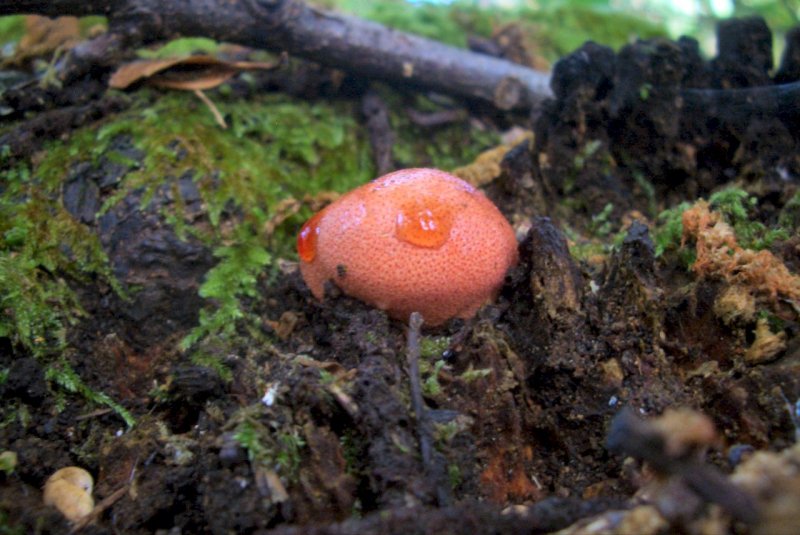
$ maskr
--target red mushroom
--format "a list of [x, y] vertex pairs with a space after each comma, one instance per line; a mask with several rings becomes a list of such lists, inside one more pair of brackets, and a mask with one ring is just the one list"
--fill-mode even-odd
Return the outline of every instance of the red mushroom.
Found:
[[406, 321], [412, 311], [419, 311], [428, 325], [440, 324], [454, 317], [467, 318], [473, 316], [482, 305], [494, 299], [509, 268], [516, 264], [518, 257], [517, 244], [513, 230], [494, 204], [479, 191], [459, 178], [435, 169], [406, 169], [383, 176], [348, 193], [310, 218], [301, 229], [297, 241], [301, 274], [314, 295], [319, 299], [323, 298], [325, 281], [331, 280], [347, 294], [388, 312], [391, 316]]

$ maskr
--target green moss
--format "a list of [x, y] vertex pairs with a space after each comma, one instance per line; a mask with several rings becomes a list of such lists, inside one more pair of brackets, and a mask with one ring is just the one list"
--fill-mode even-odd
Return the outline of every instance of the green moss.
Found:
[[441, 386], [438, 380], [438, 375], [441, 369], [445, 367], [446, 363], [444, 360], [438, 360], [434, 363], [433, 367], [427, 366], [427, 370], [423, 370], [424, 366], [420, 366], [422, 373], [429, 372], [429, 373], [422, 383], [422, 389], [424, 394], [429, 397], [434, 397], [441, 393]]
[[13, 16], [0, 17], [0, 43], [4, 44], [17, 42], [25, 33], [25, 15], [15, 15]]
[[785, 204], [780, 213], [778, 219], [778, 225], [783, 228], [796, 232], [800, 229], [800, 190], [797, 190], [790, 200]]
[[0, 472], [4, 473], [6, 477], [7, 477], [14, 473], [18, 461], [18, 457], [16, 452], [7, 450], [0, 453]]
[[63, 405], [66, 393], [77, 393], [90, 402], [108, 406], [115, 410], [129, 425], [133, 425], [133, 418], [109, 397], [86, 386], [68, 364], [60, 357], [66, 349], [67, 329], [83, 316], [84, 312], [75, 293], [66, 281], [88, 282], [93, 279], [104, 281], [120, 294], [125, 295], [111, 273], [107, 258], [93, 232], [72, 218], [59, 203], [61, 177], [33, 176], [26, 166], [18, 166], [4, 171], [0, 178], [5, 187], [0, 197], [0, 316], [0, 336], [10, 339], [14, 346], [23, 348], [47, 366], [47, 380], [56, 387], [54, 393]]
[[[758, 250], [770, 247], [776, 240], [781, 240], [789, 238], [789, 233], [780, 226], [769, 228], [755, 218], [754, 213], [757, 207], [757, 199], [740, 188], [727, 188], [711, 195], [709, 201], [711, 209], [721, 214], [724, 220], [732, 226], [738, 242], [743, 248]], [[676, 252], [682, 265], [688, 268], [695, 262], [695, 247], [681, 247], [683, 231], [682, 214], [692, 206], [689, 202], [683, 202], [677, 206], [663, 211], [657, 218], [658, 223], [653, 232], [656, 256], [661, 256], [670, 251]]]
[[634, 171], [633, 176], [634, 180], [638, 187], [644, 195], [647, 201], [648, 209], [648, 214], [651, 218], [657, 215], [657, 205], [658, 207], [656, 192], [655, 188], [651, 181], [644, 176], [644, 174], [638, 171]]
[[423, 336], [420, 340], [420, 350], [421, 358], [425, 360], [437, 360], [441, 358], [443, 353], [448, 349], [450, 342], [450, 337], [444, 336]]
[[84, 314], [78, 298], [66, 280], [81, 282], [105, 282], [124, 297], [124, 293], [112, 275], [107, 258], [95, 234], [88, 228], [72, 218], [59, 201], [62, 176], [33, 175], [24, 165], [4, 170], [0, 176], [0, 181], [5, 187], [0, 196], [0, 312], [0, 336], [10, 339], [13, 345], [29, 352], [46, 366], [46, 378], [53, 386], [58, 405], [66, 405], [66, 394], [75, 393], [92, 403], [108, 406], [114, 410], [131, 426], [135, 422], [128, 412], [106, 395], [88, 387], [63, 358], [67, 345], [66, 339], [68, 327], [75, 324]]
[[694, 261], [694, 253], [693, 249], [681, 249], [681, 243], [683, 232], [682, 216], [684, 212], [690, 208], [691, 204], [686, 201], [672, 208], [662, 211], [656, 218], [657, 224], [653, 230], [652, 234], [655, 246], [655, 255], [659, 257], [670, 251], [676, 251], [681, 250], [681, 263], [688, 268]]
[[612, 232], [614, 223], [610, 219], [610, 217], [613, 212], [614, 207], [613, 203], [607, 203], [604, 207], [602, 211], [592, 216], [589, 226], [589, 232], [595, 236], [600, 237], [606, 237]]
[[0, 508], [0, 535], [23, 535], [26, 533], [26, 529], [20, 525], [14, 525], [12, 524], [8, 513], [4, 510]]
[[788, 239], [789, 233], [784, 229], [779, 227], [773, 228], [768, 228], [761, 222], [754, 219], [752, 215], [757, 208], [757, 198], [751, 196], [745, 191], [738, 188], [727, 188], [710, 195], [709, 202], [712, 209], [721, 213], [724, 219], [733, 227], [738, 243], [744, 248], [758, 250], [770, 247], [774, 241]]
[[275, 429], [270, 425], [266, 425], [256, 416], [255, 411], [261, 411], [261, 406], [255, 406], [245, 410], [242, 414], [244, 418], [238, 425], [234, 434], [234, 438], [241, 446], [247, 450], [250, 462], [276, 472], [291, 481], [296, 479], [302, 460], [301, 454], [305, 444], [304, 439], [295, 431], [289, 431], [281, 429]]
[[339, 439], [342, 455], [345, 461], [345, 469], [347, 473], [359, 479], [364, 475], [367, 456], [367, 452], [369, 445], [367, 441], [352, 428], [345, 428]]
[[657, 37], [666, 37], [668, 33], [663, 25], [614, 9], [609, 8], [606, 2], [588, 2], [583, 4], [570, 0], [563, 0], [555, 2], [542, 3], [541, 7], [521, 9], [519, 20], [536, 23], [541, 32], [539, 39], [546, 57], [553, 59], [569, 53], [581, 46], [588, 39], [616, 49], [628, 44], [634, 37], [642, 39]]
[[145, 59], [160, 59], [187, 56], [194, 53], [214, 54], [219, 51], [220, 45], [218, 42], [208, 38], [194, 37], [192, 38], [181, 38], [173, 40], [163, 45], [153, 49], [140, 49], [137, 53], [138, 56]]
[[[573, 162], [574, 169], [578, 171], [582, 170], [588, 161], [597, 154], [598, 150], [603, 146], [603, 142], [600, 140], [594, 139], [596, 140], [591, 140], [584, 144], [580, 151], [575, 155]], [[607, 160], [607, 155], [600, 155], [606, 158]]]
[[434, 436], [437, 447], [441, 450], [454, 439], [457, 434], [463, 430], [457, 421], [455, 419], [445, 423], [434, 423], [433, 427], [434, 429]]
[[[104, 393], [95, 391], [88, 387], [70, 365], [64, 359], [60, 359], [52, 364], [45, 370], [45, 376], [47, 380], [59, 386], [62, 390], [56, 394], [63, 392], [76, 393], [93, 403], [106, 406], [114, 410], [125, 422], [128, 427], [133, 427], [135, 424], [135, 420], [131, 414], [124, 408]], [[61, 397], [57, 399], [57, 405], [62, 405], [67, 402]]]
[[450, 463], [447, 470], [448, 475], [448, 479], [451, 489], [456, 489], [460, 486], [463, 481], [463, 475], [460, 468], [458, 464]]
[[[434, 128], [424, 128], [413, 124], [405, 110], [406, 106], [396, 93], [384, 89], [381, 93], [390, 108], [391, 125], [397, 137], [393, 149], [393, 155], [400, 167], [432, 167], [445, 170], [450, 170], [471, 162], [482, 152], [499, 144], [500, 139], [497, 133], [470, 126], [465, 121], [453, 123]], [[423, 97], [416, 97], [413, 107], [423, 112], [442, 109]]]
[[223, 364], [220, 358], [215, 354], [200, 350], [194, 352], [191, 358], [191, 362], [196, 365], [206, 367], [216, 371], [222, 380], [229, 383], [234, 378], [230, 367]]
[[588, 238], [584, 236], [573, 227], [565, 223], [563, 230], [567, 240], [569, 251], [571, 256], [578, 261], [588, 261], [594, 257], [600, 255], [606, 255], [610, 250], [610, 246], [602, 241]]
[[[118, 116], [73, 132], [69, 140], [48, 144], [34, 170], [21, 167], [5, 171], [2, 178], [7, 186], [0, 196], [0, 281], [0, 334], [39, 354], [56, 355], [64, 349], [67, 329], [84, 315], [68, 280], [102, 281], [124, 293], [111, 274], [108, 261], [93, 231], [73, 219], [59, 203], [60, 190], [70, 169], [82, 162], [98, 168], [109, 160], [126, 168], [115, 192], [104, 200], [101, 214], [135, 191], [141, 191], [141, 206], [146, 208], [164, 183], [172, 187], [172, 202], [162, 208], [164, 219], [181, 238], [195, 237], [210, 247], [218, 261], [205, 278], [199, 293], [211, 304], [201, 312], [199, 326], [184, 339], [182, 348], [199, 347], [208, 339], [221, 344], [241, 334], [257, 340], [262, 335], [259, 320], [243, 303], [257, 297], [257, 287], [277, 257], [294, 257], [294, 235], [310, 212], [305, 208], [265, 235], [280, 202], [293, 198], [299, 200], [326, 191], [346, 191], [375, 177], [366, 131], [358, 122], [358, 101], [309, 102], [274, 94], [253, 97], [246, 101], [223, 90], [209, 94], [230, 127], [224, 131], [216, 123], [210, 111], [192, 93], [141, 91], [132, 95], [133, 105]], [[411, 166], [431, 165], [448, 169], [471, 162], [481, 151], [497, 142], [497, 135], [470, 127], [467, 137], [463, 123], [430, 130], [412, 126], [406, 116], [402, 99], [386, 89], [399, 139], [397, 147], [400, 163]], [[189, 176], [199, 188], [206, 224], [197, 224], [195, 214], [187, 215], [176, 178]], [[61, 365], [49, 377], [68, 392], [79, 392], [104, 405], [111, 401], [91, 394]], [[126, 148], [132, 145], [143, 157], [131, 157]], [[196, 49], [196, 41], [181, 44]], [[421, 98], [419, 106], [434, 106]], [[205, 359], [203, 364], [219, 367]]]
[[460, 375], [461, 379], [468, 383], [475, 381], [477, 379], [483, 378], [489, 376], [492, 372], [492, 368], [486, 368], [474, 369], [471, 363], [467, 369]]

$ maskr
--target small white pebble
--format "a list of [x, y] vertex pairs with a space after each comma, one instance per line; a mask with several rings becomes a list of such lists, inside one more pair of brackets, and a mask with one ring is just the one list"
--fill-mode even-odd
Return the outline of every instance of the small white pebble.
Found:
[[264, 405], [268, 407], [272, 406], [275, 402], [280, 384], [281, 383], [277, 382], [270, 386], [266, 391], [264, 395], [261, 400]]

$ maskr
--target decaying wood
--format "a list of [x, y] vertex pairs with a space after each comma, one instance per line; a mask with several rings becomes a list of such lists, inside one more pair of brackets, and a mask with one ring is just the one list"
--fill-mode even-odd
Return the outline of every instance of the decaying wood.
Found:
[[0, 1], [0, 15], [18, 14], [65, 15], [106, 15], [109, 20], [109, 33], [128, 36], [123, 41], [152, 42], [178, 36], [201, 36], [262, 49], [282, 51], [328, 66], [395, 83], [489, 102], [503, 110], [535, 108], [543, 99], [550, 96], [549, 75], [497, 58], [449, 46], [436, 41], [391, 29], [376, 23], [310, 7], [300, 0], [244, 0], [240, 2], [219, 2], [207, 0], [168, 1], [156, 0], [34, 0], [12, 1]]
[[71, 106], [50, 110], [22, 123], [0, 136], [0, 146], [7, 146], [3, 165], [8, 166], [32, 156], [35, 151], [40, 150], [44, 142], [57, 137], [74, 129], [94, 121], [110, 113], [118, 112], [125, 108], [125, 99], [116, 96], [103, 98], [83, 105]]

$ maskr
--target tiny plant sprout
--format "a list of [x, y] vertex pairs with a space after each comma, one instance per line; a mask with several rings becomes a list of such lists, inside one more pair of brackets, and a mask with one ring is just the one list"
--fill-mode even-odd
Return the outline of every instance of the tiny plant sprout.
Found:
[[48, 478], [44, 486], [44, 503], [54, 507], [72, 523], [78, 522], [89, 514], [94, 509], [94, 502], [92, 497], [93, 483], [93, 478], [85, 469], [72, 466], [63, 468], [57, 471]]
[[513, 230], [494, 204], [481, 192], [459, 178], [435, 169], [406, 169], [386, 175], [353, 190], [311, 217], [301, 229], [297, 241], [301, 274], [315, 297], [322, 300], [326, 281], [331, 280], [345, 293], [388, 312], [391, 317], [407, 321], [412, 311], [421, 312], [426, 325], [439, 325], [453, 317], [470, 318], [483, 305], [493, 300], [502, 285], [506, 273], [518, 260], [517, 244]]

